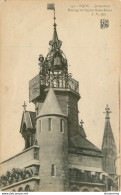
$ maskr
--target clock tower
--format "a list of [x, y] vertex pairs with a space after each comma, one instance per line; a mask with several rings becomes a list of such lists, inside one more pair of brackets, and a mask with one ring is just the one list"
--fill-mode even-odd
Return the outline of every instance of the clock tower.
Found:
[[55, 20], [55, 15], [54, 18], [54, 27], [53, 38], [49, 43], [50, 49], [45, 59], [42, 54], [38, 57], [40, 69], [39, 74], [32, 79], [29, 83], [29, 101], [35, 103], [36, 117], [36, 140], [39, 146], [40, 169], [39, 173], [41, 182], [40, 191], [58, 191], [69, 191], [68, 165], [68, 151], [71, 146], [71, 139], [78, 134], [79, 123], [78, 118], [78, 100], [80, 99], [79, 90], [79, 85], [78, 81], [74, 80], [68, 72], [68, 63], [66, 57], [64, 53], [61, 49], [62, 43], [58, 38]]
[[29, 83], [29, 101], [34, 103], [35, 105], [36, 114], [38, 117], [39, 111], [40, 111], [50, 87], [53, 88], [54, 92], [62, 110], [65, 115], [68, 116], [69, 126], [69, 132], [70, 138], [78, 133], [78, 107], [77, 103], [80, 98], [79, 91], [79, 82], [72, 78], [72, 76], [68, 71], [68, 63], [65, 55], [61, 49], [62, 42], [58, 38], [56, 27], [57, 26], [54, 19], [54, 28], [53, 37], [51, 41], [49, 42], [50, 48], [50, 50], [45, 58], [44, 58], [42, 54], [40, 55], [38, 60], [39, 60], [40, 71], [38, 75], [33, 78]]

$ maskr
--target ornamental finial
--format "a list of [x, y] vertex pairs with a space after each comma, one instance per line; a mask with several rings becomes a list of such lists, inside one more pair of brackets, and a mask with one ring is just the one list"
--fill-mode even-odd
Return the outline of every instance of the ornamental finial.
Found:
[[108, 104], [107, 104], [105, 109], [106, 111], [102, 113], [106, 113], [106, 115], [105, 119], [110, 119], [109, 114], [113, 112], [110, 111], [110, 108], [108, 106]]
[[81, 127], [83, 127], [84, 122], [81, 118], [80, 125], [81, 123]]
[[24, 113], [26, 110], [27, 104], [26, 106], [25, 100], [23, 105], [22, 105], [24, 109]]

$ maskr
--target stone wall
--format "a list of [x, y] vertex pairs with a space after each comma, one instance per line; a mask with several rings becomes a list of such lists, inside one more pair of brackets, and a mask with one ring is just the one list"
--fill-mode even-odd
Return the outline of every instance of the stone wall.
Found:
[[[39, 191], [67, 191], [68, 187], [68, 134], [67, 119], [57, 116], [44, 116], [46, 117], [41, 117], [37, 119], [37, 129], [38, 143], [40, 147], [40, 173], [39, 173], [41, 181], [40, 183], [40, 187]], [[64, 132], [60, 132], [60, 120], [63, 119], [64, 121]], [[48, 121], [50, 117], [52, 121], [52, 128], [50, 132], [48, 129]], [[52, 167], [54, 164], [54, 175], [52, 175]], [[40, 129], [39, 124], [39, 120], [41, 120], [41, 132]]]
[[102, 158], [93, 156], [87, 156], [76, 154], [69, 154], [68, 161], [69, 159], [69, 167], [77, 168], [81, 170], [90, 170], [95, 171], [93, 170], [97, 171], [96, 170], [101, 172], [102, 170]]
[[0, 168], [1, 172], [0, 175], [4, 174], [5, 173], [7, 172], [5, 171], [10, 171], [14, 168], [23, 168], [29, 166], [29, 165], [39, 163], [39, 155], [38, 157], [39, 151], [39, 147], [37, 146], [33, 146], [29, 148], [25, 150], [24, 150], [20, 153], [4, 161], [0, 164]]
[[55, 89], [56, 96], [59, 102], [61, 108], [64, 114], [68, 116], [68, 130], [69, 128], [68, 134], [69, 132], [69, 139], [72, 136], [76, 135], [78, 131], [78, 127], [79, 123], [78, 118], [78, 101], [80, 97], [79, 94], [77, 94], [73, 92], [70, 90], [60, 91], [56, 91]]

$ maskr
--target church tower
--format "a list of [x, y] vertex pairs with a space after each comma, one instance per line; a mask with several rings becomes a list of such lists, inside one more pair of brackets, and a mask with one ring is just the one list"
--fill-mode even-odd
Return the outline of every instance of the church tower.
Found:
[[[61, 49], [62, 42], [58, 38], [56, 27], [55, 18], [55, 9], [54, 11], [54, 27], [53, 38], [49, 43], [50, 49], [45, 59], [42, 54], [39, 57], [39, 61], [40, 71], [38, 75], [32, 79], [29, 83], [29, 98], [31, 103], [32, 101], [35, 105], [36, 115], [36, 133], [35, 137], [40, 149], [39, 148], [40, 169], [39, 173], [40, 177], [40, 191], [58, 191], [69, 191], [68, 170], [68, 148], [70, 144], [69, 140], [74, 136], [78, 134], [79, 123], [78, 120], [78, 107], [77, 103], [80, 98], [79, 91], [79, 83], [70, 76], [72, 75], [68, 73], [68, 64], [65, 55]], [[50, 8], [54, 9], [53, 7]]]
[[105, 111], [106, 109], [105, 126], [103, 140], [102, 146], [103, 160], [103, 170], [108, 173], [108, 174], [112, 176], [116, 174], [115, 161], [117, 156], [116, 145], [114, 138], [114, 137], [111, 127], [109, 114], [111, 113], [110, 109], [107, 104]]

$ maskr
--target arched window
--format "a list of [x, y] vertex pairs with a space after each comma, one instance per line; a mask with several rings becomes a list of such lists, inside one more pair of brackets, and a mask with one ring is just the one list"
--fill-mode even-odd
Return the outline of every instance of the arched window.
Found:
[[80, 191], [83, 192], [90, 192], [90, 189], [88, 187], [84, 186], [85, 187], [81, 187]]
[[94, 192], [101, 192], [101, 190], [99, 188], [95, 187], [94, 190]]
[[28, 149], [31, 145], [32, 147], [32, 136], [28, 135], [27, 136], [27, 147]]
[[23, 188], [21, 186], [18, 190], [18, 192], [23, 192]]
[[23, 133], [27, 132], [26, 131], [26, 124], [24, 122], [23, 127]]
[[89, 192], [89, 189], [87, 188], [82, 191], [84, 192]]
[[25, 192], [30, 192], [30, 186], [28, 185], [26, 185], [25, 190]]
[[76, 187], [74, 187], [70, 190], [73, 192], [78, 192], [80, 190]]

